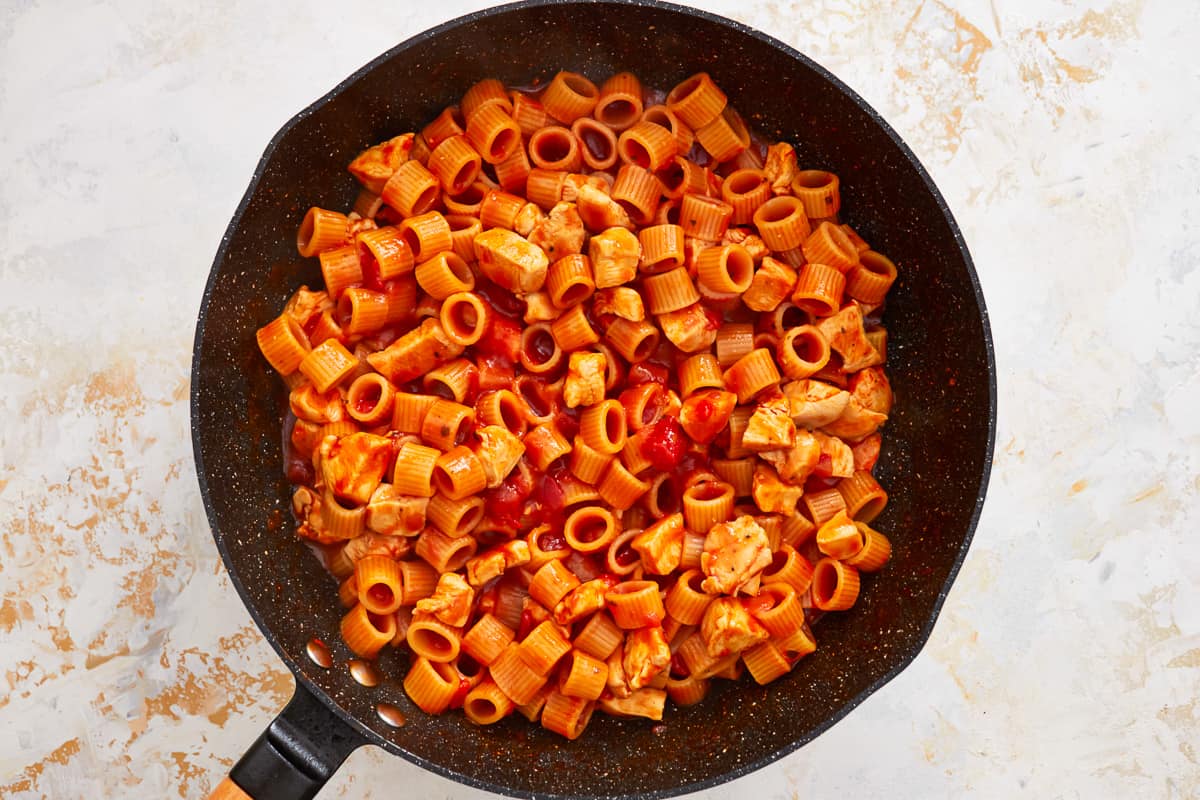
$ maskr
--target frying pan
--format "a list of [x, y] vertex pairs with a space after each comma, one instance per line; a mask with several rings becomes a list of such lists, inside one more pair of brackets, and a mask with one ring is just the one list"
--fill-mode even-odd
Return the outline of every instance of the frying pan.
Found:
[[[201, 305], [192, 368], [192, 434], [198, 477], [213, 536], [234, 585], [259, 627], [297, 679], [296, 695], [222, 782], [216, 796], [277, 800], [312, 797], [352, 750], [368, 742], [458, 782], [518, 797], [661, 797], [706, 788], [760, 768], [812, 740], [903, 669], [923, 646], [969, 545], [983, 501], [993, 449], [996, 393], [991, 339], [980, 286], [959, 230], [932, 180], [898, 136], [862, 99], [823, 68], [767, 35], [707, 13], [659, 2], [532, 0], [468, 15], [416, 36], [373, 61], [288, 122], [269, 144], [217, 252]], [[877, 473], [892, 498], [878, 525], [896, 544], [893, 562], [865, 585], [852, 611], [827, 617], [816, 627], [820, 648], [784, 678], [763, 688], [747, 681], [720, 685], [699, 706], [670, 710], [664, 726], [597, 715], [581, 739], [570, 743], [517, 717], [487, 728], [472, 727], [459, 713], [431, 718], [411, 705], [400, 686], [405, 659], [391, 652], [379, 663], [386, 681], [370, 689], [355, 682], [345, 666], [352, 656], [339, 640], [335, 582], [293, 534], [280, 448], [285, 391], [257, 352], [254, 335], [300, 284], [320, 281], [316, 265], [297, 258], [293, 235], [306, 207], [349, 208], [357, 191], [344, 166], [365, 145], [420, 126], [482, 76], [522, 85], [565, 67], [597, 77], [628, 69], [664, 88], [695, 72], [706, 69], [760, 133], [796, 144], [801, 163], [835, 171], [842, 179], [845, 219], [902, 268], [884, 319], [890, 331], [888, 365], [897, 399]], [[328, 642], [335, 662], [326, 670], [306, 657], [306, 643], [314, 636]], [[404, 727], [389, 727], [374, 710], [380, 700], [397, 705], [408, 717]]]

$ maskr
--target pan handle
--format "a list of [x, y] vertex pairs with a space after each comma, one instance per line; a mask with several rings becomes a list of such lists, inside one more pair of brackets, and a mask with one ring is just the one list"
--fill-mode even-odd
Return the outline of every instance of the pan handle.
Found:
[[346, 723], [343, 718], [317, 699], [302, 683], [297, 682], [295, 693], [291, 701], [252, 745], [210, 796], [208, 800], [311, 800], [351, 752], [366, 743], [366, 739]]

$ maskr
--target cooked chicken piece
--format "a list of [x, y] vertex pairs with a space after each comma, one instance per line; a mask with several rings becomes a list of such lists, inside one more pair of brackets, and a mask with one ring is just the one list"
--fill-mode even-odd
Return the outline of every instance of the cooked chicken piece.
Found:
[[685, 237], [684, 253], [685, 259], [684, 265], [690, 275], [694, 280], [697, 277], [696, 260], [701, 252], [711, 247], [716, 246], [716, 243], [703, 240], [692, 237]]
[[632, 321], [641, 321], [645, 319], [645, 309], [640, 293], [634, 289], [622, 286], [599, 290], [594, 294], [592, 309], [593, 313], [597, 315], [612, 314], [620, 318]]
[[367, 528], [378, 533], [396, 536], [418, 536], [425, 526], [425, 517], [429, 499], [424, 497], [403, 496], [390, 484], [380, 484], [371, 497], [366, 510], [365, 519]]
[[857, 396], [850, 395], [849, 402], [840, 416], [835, 420], [823, 426], [822, 430], [826, 433], [850, 441], [857, 441], [872, 434], [887, 420], [887, 416], [865, 407]]
[[307, 383], [291, 391], [289, 395], [289, 405], [292, 412], [298, 419], [321, 425], [346, 419], [346, 412], [343, 398], [336, 388], [330, 390], [323, 394], [317, 391], [311, 383]]
[[386, 437], [363, 433], [354, 433], [342, 437], [326, 436], [317, 448], [320, 458], [320, 470], [324, 483], [337, 497], [359, 505], [367, 504], [390, 465], [393, 453], [391, 441]]
[[712, 346], [716, 338], [719, 322], [715, 316], [711, 316], [698, 302], [679, 310], [658, 315], [657, 320], [664, 334], [677, 348], [687, 353], [694, 353]]
[[518, 463], [526, 449], [522, 439], [502, 426], [490, 425], [477, 428], [475, 432], [478, 442], [473, 449], [478, 458], [482, 462], [487, 479], [487, 488], [495, 488], [505, 480]]
[[526, 564], [530, 559], [530, 550], [527, 542], [521, 539], [515, 539], [492, 548], [468, 560], [466, 566], [468, 583], [477, 588], [500, 576], [508, 569]]
[[766, 176], [771, 185], [771, 190], [774, 195], [780, 195], [789, 193], [792, 182], [797, 172], [797, 164], [796, 157], [793, 147], [789, 144], [781, 142], [769, 147], [765, 164], [763, 169]]
[[812, 435], [816, 438], [820, 446], [822, 456], [827, 456], [831, 461], [830, 474], [834, 477], [848, 477], [854, 473], [854, 455], [850, 447], [839, 438], [827, 435], [815, 430]]
[[287, 302], [284, 311], [294, 318], [302, 326], [308, 324], [311, 319], [325, 310], [334, 308], [334, 304], [325, 291], [309, 291], [307, 286], [301, 286]]
[[514, 220], [513, 229], [522, 236], [529, 237], [532, 231], [540, 224], [547, 219], [546, 215], [539, 206], [533, 203], [526, 203], [519, 210]]
[[352, 243], [356, 241], [359, 234], [379, 228], [374, 219], [361, 217], [352, 211], [349, 216], [349, 223], [347, 231], [347, 243]]
[[322, 507], [321, 493], [304, 486], [298, 486], [293, 494], [292, 503], [293, 510], [299, 522], [296, 532], [299, 537], [323, 544], [335, 544], [345, 540], [327, 535], [321, 511]]
[[753, 451], [765, 451], [787, 449], [795, 443], [796, 427], [790, 415], [790, 403], [784, 396], [778, 396], [759, 403], [750, 418], [742, 438], [742, 446]]
[[412, 540], [404, 537], [398, 537], [367, 532], [347, 541], [344, 546], [342, 552], [343, 556], [353, 563], [367, 556], [376, 555], [399, 559], [409, 554], [412, 548]]
[[415, 133], [406, 133], [366, 149], [351, 162], [348, 169], [368, 190], [376, 194], [382, 194], [383, 188], [387, 181], [401, 165], [408, 160], [412, 149]]
[[639, 717], [658, 721], [662, 721], [667, 693], [664, 689], [644, 688], [631, 693], [628, 697], [623, 698], [602, 696], [597, 702], [598, 708], [608, 714], [620, 717]]
[[480, 271], [491, 281], [515, 294], [524, 295], [541, 289], [545, 282], [549, 261], [544, 251], [515, 232], [499, 228], [493, 228], [477, 235], [474, 240], [474, 250]]
[[598, 403], [604, 399], [606, 390], [607, 358], [603, 353], [575, 352], [570, 355], [568, 369], [563, 388], [563, 400], [567, 407], [589, 406]]
[[539, 322], [556, 320], [562, 312], [554, 306], [548, 293], [544, 291], [536, 291], [525, 296], [526, 308], [523, 319], [528, 326]]
[[[588, 230], [596, 232], [617, 227], [631, 230], [635, 227], [626, 210], [606, 192], [586, 183], [578, 189], [577, 209], [581, 219]], [[564, 191], [564, 200], [569, 199]]]
[[720, 523], [712, 527], [705, 540], [701, 563], [702, 572], [707, 576], [701, 585], [704, 591], [711, 594], [735, 594], [750, 580], [771, 564], [772, 555], [767, 534], [752, 517], [742, 515], [730, 522]]
[[730, 227], [722, 238], [721, 244], [740, 244], [751, 256], [755, 263], [760, 263], [770, 251], [763, 239], [747, 228], [741, 227]]
[[646, 686], [663, 670], [670, 664], [671, 654], [661, 626], [652, 626], [631, 631], [626, 638], [622, 660], [626, 683], [633, 692]]
[[631, 692], [626, 679], [626, 675], [623, 666], [623, 648], [617, 647], [610, 655], [607, 660], [608, 672], [606, 683], [606, 691], [617, 698], [626, 698], [630, 696]]
[[474, 596], [474, 590], [461, 575], [454, 573], [442, 573], [433, 595], [417, 601], [414, 611], [433, 615], [444, 624], [454, 627], [464, 627], [468, 621]]
[[682, 427], [690, 438], [703, 444], [708, 444], [726, 427], [737, 402], [737, 394], [717, 389], [704, 389], [695, 392], [682, 402], [679, 418]]
[[596, 173], [589, 175], [574, 173], [568, 175], [564, 181], [561, 200], [565, 202], [578, 202], [580, 190], [585, 186], [589, 186], [605, 194], [610, 193], [612, 182], [604, 178], [605, 173]]
[[795, 514], [796, 506], [803, 494], [803, 486], [784, 483], [774, 468], [764, 463], [758, 463], [753, 471], [752, 496], [759, 509], [765, 513]]
[[862, 407], [886, 416], [890, 414], [893, 401], [893, 394], [887, 377], [883, 369], [879, 367], [870, 367], [851, 376], [849, 385], [852, 396], [857, 399]]
[[851, 303], [835, 314], [820, 321], [816, 326], [828, 341], [831, 348], [842, 356], [844, 372], [851, 373], [881, 363], [882, 358], [866, 337], [861, 309], [857, 304]]
[[542, 248], [552, 263], [565, 256], [582, 252], [586, 232], [575, 203], [559, 202], [550, 210], [549, 215], [540, 220], [533, 228], [528, 236], [530, 242]]
[[818, 547], [823, 554], [836, 559], [844, 559], [852, 556], [859, 551], [862, 545], [862, 538], [857, 527], [844, 510], [840, 510], [819, 528], [816, 535], [816, 542]]
[[465, 348], [448, 338], [438, 319], [426, 317], [418, 327], [403, 335], [384, 350], [367, 356], [367, 362], [394, 384], [399, 385], [426, 374], [436, 366], [459, 356]]
[[643, 567], [648, 574], [668, 575], [680, 566], [685, 528], [682, 513], [674, 513], [662, 518], [648, 526], [632, 540], [630, 546], [640, 554]]
[[769, 633], [749, 612], [739, 599], [731, 597], [718, 597], [706, 609], [701, 625], [700, 632], [710, 655], [719, 658], [744, 651], [769, 638]]
[[637, 273], [637, 267], [641, 254], [640, 242], [634, 234], [622, 227], [609, 227], [601, 233], [594, 235], [589, 242], [589, 255], [592, 265], [596, 288], [601, 289], [618, 286], [631, 282]]
[[554, 610], [554, 620], [559, 624], [568, 625], [606, 607], [605, 594], [617, 584], [612, 577], [600, 577], [582, 583], [570, 591], [557, 605]]
[[790, 296], [796, 284], [798, 273], [785, 263], [768, 256], [763, 258], [761, 266], [756, 272], [749, 288], [742, 296], [743, 303], [752, 310], [760, 312], [774, 311], [782, 302]]
[[761, 458], [774, 466], [782, 480], [787, 484], [802, 485], [819, 463], [821, 452], [820, 444], [814, 434], [805, 429], [798, 429], [795, 442], [792, 447], [782, 451], [768, 451], [759, 454]]
[[782, 387], [783, 394], [789, 400], [791, 417], [797, 426], [812, 429], [818, 428], [828, 424], [835, 420], [842, 414], [850, 400], [849, 392], [814, 379], [802, 379], [785, 383]]

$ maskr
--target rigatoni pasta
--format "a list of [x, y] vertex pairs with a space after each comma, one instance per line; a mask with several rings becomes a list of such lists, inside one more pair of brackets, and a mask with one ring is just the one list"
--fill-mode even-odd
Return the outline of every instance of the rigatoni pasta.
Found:
[[312, 206], [299, 223], [297, 251], [319, 261], [323, 289], [302, 288], [256, 334], [260, 350], [287, 384], [292, 421], [285, 437], [298, 534], [320, 548], [339, 582], [343, 638], [351, 653], [367, 659], [404, 644], [411, 654], [403, 689], [428, 714], [460, 708], [471, 722], [487, 726], [516, 712], [569, 739], [580, 736], [595, 712], [660, 721], [668, 699], [680, 707], [703, 701], [713, 681], [748, 675], [759, 684], [780, 679], [817, 646], [810, 627], [824, 613], [852, 608], [868, 575], [889, 562], [894, 544], [873, 526], [889, 500], [873, 473], [891, 403], [881, 311], [900, 269], [842, 220], [839, 176], [818, 168], [799, 170], [794, 148], [755, 137], [709, 73], [690, 76], [660, 97], [627, 72], [601, 82], [564, 70], [535, 92], [484, 78], [422, 129], [368, 149], [349, 169], [364, 187], [349, 214]]

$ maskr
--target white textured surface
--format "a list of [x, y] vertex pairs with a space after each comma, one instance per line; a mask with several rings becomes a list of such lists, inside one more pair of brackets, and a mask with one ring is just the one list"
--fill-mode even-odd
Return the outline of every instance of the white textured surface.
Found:
[[[1092, 3], [1039, 0], [814, 0], [807, 2], [710, 1], [698, 4], [771, 32], [834, 70], [889, 119], [929, 168], [964, 228], [990, 305], [1000, 374], [1000, 423], [991, 494], [971, 552], [927, 648], [907, 671], [814, 743], [770, 768], [701, 795], [708, 798], [900, 797], [1200, 797], [1200, 509], [1200, 273], [1199, 38], [1192, 4], [1155, 0]], [[424, 3], [40, 3], [18, 0], [0, 7], [0, 437], [0, 797], [202, 797], [290, 696], [291, 681], [235, 597], [208, 536], [191, 463], [186, 400], [190, 347], [198, 301], [215, 247], [266, 142], [287, 118], [380, 51], [433, 24], [487, 4], [465, 0]], [[321, 796], [368, 797], [483, 797], [368, 747], [354, 754]]]

